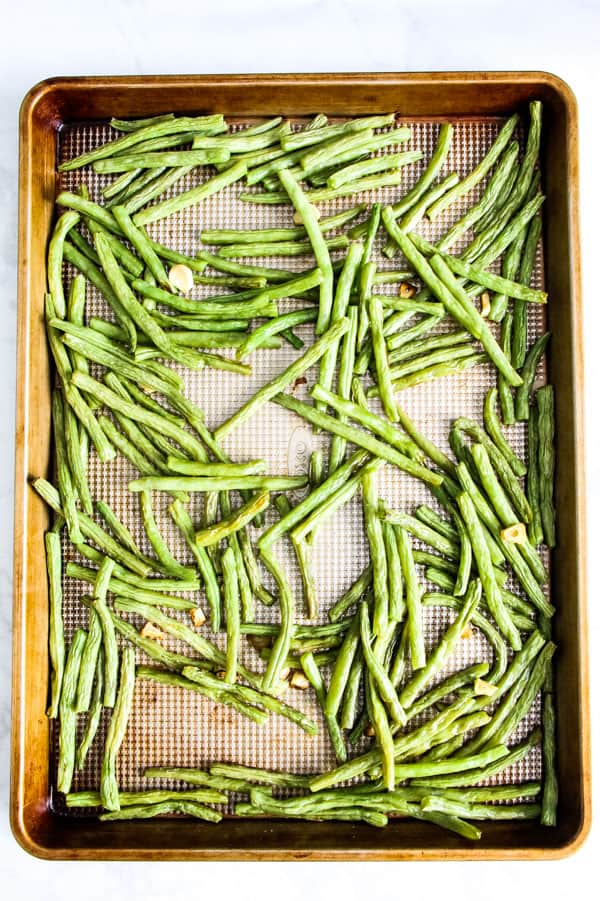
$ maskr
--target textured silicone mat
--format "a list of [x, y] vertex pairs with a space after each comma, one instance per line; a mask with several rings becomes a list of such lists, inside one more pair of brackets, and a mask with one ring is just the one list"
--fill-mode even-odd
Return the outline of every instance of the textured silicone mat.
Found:
[[[272, 716], [264, 727], [256, 725], [229, 708], [217, 705], [197, 694], [138, 680], [133, 710], [118, 760], [119, 787], [129, 790], [175, 786], [167, 780], [145, 780], [142, 775], [145, 767], [166, 765], [204, 767], [218, 761], [303, 772], [323, 771], [336, 761], [312, 691], [286, 690], [283, 699], [305, 711], [320, 724], [320, 733], [312, 738], [282, 717]], [[328, 446], [328, 436], [317, 435], [293, 414], [270, 403], [229, 435], [224, 447], [234, 460], [264, 457], [269, 472], [287, 474], [305, 473], [310, 450]], [[237, 199], [243, 188], [239, 183], [182, 212], [149, 227], [153, 238], [173, 248], [192, 255], [200, 249], [200, 231], [205, 228], [260, 228], [292, 225], [292, 207], [249, 204]], [[327, 621], [327, 610], [361, 572], [368, 557], [360, 497], [356, 497], [319, 530], [312, 546], [312, 564], [320, 605], [320, 621]], [[448, 451], [447, 435], [453, 418], [465, 415], [480, 421], [485, 393], [496, 381], [492, 366], [483, 366], [403, 391], [398, 399], [420, 429], [440, 447]], [[184, 377], [186, 394], [204, 410], [208, 427], [215, 428], [256, 391], [301, 353], [285, 343], [280, 349], [257, 351], [251, 356], [252, 375], [243, 376], [206, 369], [194, 373], [177, 367]], [[127, 484], [138, 472], [120, 456], [111, 464], [101, 464], [93, 451], [89, 461], [89, 478], [93, 497], [107, 501], [133, 534], [142, 550], [149, 551], [141, 523], [137, 496], [128, 492]], [[413, 185], [432, 154], [439, 126], [436, 122], [407, 120], [413, 137], [397, 149], [422, 149], [423, 161], [404, 167], [402, 185], [319, 205], [324, 216], [363, 202], [393, 203]], [[500, 119], [461, 120], [455, 124], [452, 148], [440, 177], [455, 171], [461, 177], [470, 171], [486, 152], [502, 124]], [[385, 464], [378, 473], [379, 494], [389, 506], [411, 512], [420, 502], [438, 506], [424, 485]], [[59, 159], [65, 160], [101, 144], [113, 134], [105, 124], [63, 128], [59, 137]], [[64, 614], [67, 640], [75, 628], [87, 625], [87, 613], [78, 599], [90, 586], [76, 580], [64, 579]], [[492, 658], [490, 648], [476, 628], [471, 639], [463, 639], [439, 679], [473, 662]], [[107, 720], [106, 711], [84, 770], [75, 775], [73, 790], [97, 789]], [[479, 187], [450, 208], [433, 223], [424, 220], [417, 229], [430, 240], [443, 233], [480, 195]], [[166, 511], [167, 499], [155, 492], [156, 517], [174, 553], [182, 562], [192, 562]], [[109, 181], [88, 168], [61, 175], [59, 188], [72, 190], [85, 182], [93, 199], [101, 200], [101, 188]], [[540, 755], [536, 748], [526, 758], [491, 781], [514, 782], [540, 778]], [[296, 598], [296, 622], [305, 622], [300, 579], [287, 542], [277, 544], [279, 558], [285, 563]], [[454, 615], [442, 607], [424, 610], [426, 645], [431, 648]], [[298, 270], [310, 267], [312, 257], [278, 258], [248, 260]], [[544, 307], [529, 304], [528, 343], [544, 329]], [[107, 316], [107, 307], [89, 283], [86, 314]], [[526, 459], [525, 430], [520, 424], [507, 431], [516, 452]], [[164, 196], [189, 188], [207, 177], [206, 170], [194, 170]], [[263, 666], [250, 644], [242, 640], [242, 661], [252, 669]], [[539, 720], [538, 703], [510, 740], [514, 743]], [[374, 256], [380, 269], [404, 267], [401, 257], [389, 262], [376, 245]], [[277, 609], [257, 604], [256, 621], [277, 622]], [[195, 522], [202, 521], [203, 496], [192, 494], [189, 509]], [[542, 287], [543, 267], [541, 245], [532, 283]], [[197, 286], [191, 296], [200, 297], [214, 293], [216, 289]], [[65, 542], [65, 558], [84, 563]], [[190, 653], [170, 637], [164, 646]], [[53, 803], [58, 812], [64, 811], [62, 799], [54, 792]], [[312, 341], [311, 328], [301, 327], [297, 334]], [[306, 385], [297, 386], [294, 393], [302, 399], [306, 394]], [[301, 301], [282, 303], [282, 309], [306, 305]], [[451, 251], [456, 253], [469, 239], [469, 232]], [[308, 387], [315, 381], [316, 369], [307, 373]], [[393, 286], [381, 286], [381, 293], [398, 290]], [[198, 604], [205, 607], [203, 592], [197, 593]], [[138, 650], [138, 662], [147, 662]], [[73, 272], [66, 266], [67, 282]], [[543, 378], [543, 363], [537, 376]]]

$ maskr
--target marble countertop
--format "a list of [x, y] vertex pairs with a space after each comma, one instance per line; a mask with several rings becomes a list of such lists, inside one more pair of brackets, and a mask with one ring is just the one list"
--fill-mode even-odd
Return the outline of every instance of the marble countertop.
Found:
[[[34, 83], [51, 75], [322, 71], [549, 70], [568, 81], [580, 103], [581, 213], [585, 309], [588, 509], [593, 511], [600, 502], [600, 418], [592, 403], [600, 385], [600, 356], [597, 345], [600, 316], [597, 283], [592, 268], [600, 233], [597, 216], [600, 200], [597, 160], [600, 141], [597, 95], [600, 0], [529, 0], [419, 0], [378, 0], [373, 5], [360, 0], [229, 0], [213, 3], [185, 0], [109, 0], [96, 4], [60, 0], [13, 3], [4, 2], [0, 46], [0, 291], [4, 322], [0, 334], [0, 510], [0, 880], [5, 898], [70, 901], [74, 899], [177, 899], [217, 893], [220, 899], [260, 895], [264, 901], [284, 896], [289, 901], [307, 897], [380, 898], [402, 894], [419, 901], [442, 891], [445, 899], [502, 899], [508, 882], [519, 897], [567, 898], [583, 888], [597, 871], [600, 825], [575, 857], [555, 863], [425, 864], [398, 869], [392, 864], [242, 864], [47, 863], [31, 858], [16, 845], [8, 825], [10, 718], [10, 659], [16, 304], [17, 166], [18, 107], [23, 96]], [[596, 601], [600, 580], [590, 574], [589, 643], [594, 650], [600, 643], [600, 612]], [[600, 543], [600, 518], [590, 516], [588, 534], [591, 558]], [[593, 702], [597, 699], [600, 677], [598, 654], [591, 654]], [[593, 739], [596, 750], [600, 749], [599, 719], [596, 715]]]

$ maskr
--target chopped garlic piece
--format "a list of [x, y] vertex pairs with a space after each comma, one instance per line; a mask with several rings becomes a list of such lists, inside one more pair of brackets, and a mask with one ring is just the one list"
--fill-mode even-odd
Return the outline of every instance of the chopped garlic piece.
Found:
[[467, 624], [460, 634], [461, 639], [471, 639], [474, 635], [473, 629], [470, 624]]
[[399, 296], [402, 298], [409, 299], [415, 296], [416, 292], [416, 287], [411, 284], [406, 282], [402, 282], [399, 287]]
[[195, 627], [200, 627], [204, 625], [206, 621], [206, 617], [203, 610], [197, 606], [190, 611], [190, 617], [192, 622]]
[[527, 543], [527, 535], [525, 523], [520, 522], [501, 530], [500, 534], [503, 541], [510, 543], [523, 544]]
[[184, 264], [175, 264], [169, 271], [168, 276], [169, 282], [172, 287], [184, 294], [188, 294], [194, 284], [193, 272], [189, 267]]
[[474, 691], [475, 695], [481, 695], [492, 696], [496, 694], [497, 690], [497, 686], [480, 678], [477, 678], [474, 683]]
[[309, 682], [304, 673], [299, 670], [294, 670], [289, 680], [291, 686], [296, 689], [301, 690], [306, 690], [309, 686]]
[[150, 622], [146, 622], [142, 629], [141, 628], [140, 634], [142, 637], [157, 640], [163, 640], [167, 638], [167, 635], [160, 629]]
[[[298, 212], [294, 212], [293, 217], [293, 222], [297, 225], [303, 225], [303, 218]], [[315, 206], [311, 204], [312, 210], [314, 215], [317, 220], [321, 218], [321, 213], [319, 209]]]
[[488, 318], [491, 310], [490, 296], [487, 291], [482, 293], [481, 298], [481, 316], [484, 318]]

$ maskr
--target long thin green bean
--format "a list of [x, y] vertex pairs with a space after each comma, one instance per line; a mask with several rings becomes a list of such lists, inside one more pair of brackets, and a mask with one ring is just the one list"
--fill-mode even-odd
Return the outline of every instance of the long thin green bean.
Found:
[[59, 714], [59, 709], [65, 665], [65, 654], [64, 627], [62, 613], [62, 557], [60, 536], [56, 532], [48, 531], [44, 536], [49, 596], [49, 651], [51, 664], [50, 683], [50, 698], [47, 713], [48, 717], [55, 719]]
[[77, 714], [75, 708], [75, 702], [80, 669], [81, 658], [86, 640], [86, 632], [79, 628], [74, 634], [68, 652], [64, 672], [59, 707], [60, 730], [59, 735], [59, 749], [57, 769], [57, 790], [66, 793], [70, 791], [75, 766], [76, 744]]

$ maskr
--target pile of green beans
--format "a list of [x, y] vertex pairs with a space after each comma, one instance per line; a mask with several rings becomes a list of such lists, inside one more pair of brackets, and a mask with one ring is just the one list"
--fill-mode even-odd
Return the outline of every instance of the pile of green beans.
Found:
[[[236, 815], [360, 821], [381, 828], [391, 816], [413, 816], [475, 841], [482, 833], [472, 820], [533, 819], [555, 826], [557, 803], [552, 617], [545, 552], [559, 540], [554, 509], [554, 393], [538, 380], [550, 333], [528, 344], [528, 304], [548, 304], [548, 294], [531, 284], [541, 231], [539, 157], [542, 105], [533, 102], [522, 160], [515, 137], [519, 116], [508, 119], [483, 159], [465, 176], [443, 171], [452, 148], [453, 126], [442, 123], [431, 159], [407, 145], [412, 133], [390, 113], [331, 123], [322, 115], [300, 130], [280, 117], [232, 132], [222, 115], [110, 121], [118, 137], [59, 166], [60, 173], [87, 167], [114, 178], [96, 202], [85, 187], [57, 194], [58, 214], [49, 243], [44, 314], [56, 376], [51, 401], [55, 485], [40, 477], [31, 484], [55, 515], [45, 537], [49, 600], [49, 717], [58, 720], [57, 787], [70, 807], [97, 808], [105, 821], [177, 814], [216, 823], [236, 791]], [[136, 680], [203, 697], [260, 727], [274, 715], [313, 735], [325, 728], [338, 764], [331, 771], [304, 775], [215, 762], [208, 771], [160, 766], [142, 772], [145, 779], [164, 778], [196, 787], [119, 790], [119, 755], [135, 705]], [[270, 402], [311, 424], [330, 445], [314, 451], [306, 474], [270, 473], [263, 459], [231, 459], [222, 442]], [[477, 421], [460, 416], [449, 427], [450, 457], [421, 432], [398, 401], [399, 391], [487, 364], [498, 374]], [[285, 204], [294, 217], [290, 226], [248, 229], [206, 228], [195, 255], [156, 242], [151, 225], [226, 189], [253, 204]], [[358, 578], [326, 608], [312, 566], [314, 536], [359, 495], [369, 560]], [[291, 362], [212, 430], [186, 392], [179, 370], [217, 369], [234, 378], [251, 375], [255, 352], [275, 352], [285, 340], [296, 352]], [[90, 452], [108, 464], [120, 453], [134, 470], [127, 482], [144, 534], [122, 521], [104, 497], [95, 497], [88, 474]], [[433, 503], [393, 511], [380, 495], [379, 474], [387, 465], [418, 481], [432, 493]], [[544, 780], [523, 785], [479, 786], [479, 782], [517, 762], [541, 743]], [[481, 184], [481, 197], [433, 244], [416, 232], [423, 216], [433, 220]], [[474, 632], [482, 633], [494, 659], [445, 673], [459, 645]], [[84, 626], [65, 641], [63, 585], [66, 578], [89, 586], [80, 598]], [[399, 195], [390, 205], [363, 202], [321, 218], [319, 203], [386, 187]], [[89, 791], [72, 792], [73, 778], [104, 731], [100, 779]], [[304, 595], [304, 622], [280, 548], [286, 538], [291, 543]], [[280, 697], [292, 687], [311, 689], [321, 713], [316, 718]], [[449, 612], [450, 622], [432, 648], [426, 642], [425, 618], [434, 607]], [[515, 746], [512, 739], [541, 693], [541, 726]], [[504, 427], [527, 420], [527, 458], [518, 456]], [[85, 315], [88, 282], [105, 301], [109, 318]], [[404, 256], [397, 269], [377, 269], [378, 237], [384, 231], [383, 257]], [[266, 265], [266, 257], [307, 257], [300, 270]], [[175, 186], [200, 166], [209, 176], [183, 191]], [[412, 164], [423, 166], [409, 191], [400, 189]], [[471, 229], [475, 235], [459, 256], [450, 248]], [[182, 560], [170, 542], [173, 527], [186, 554]], [[353, 756], [349, 749], [367, 735], [375, 739]], [[279, 612], [267, 623], [257, 612], [271, 605]], [[306, 399], [295, 388], [312, 379]], [[66, 540], [77, 553], [62, 560]], [[202, 495], [202, 515], [190, 500]], [[98, 729], [105, 709], [108, 729]]]

